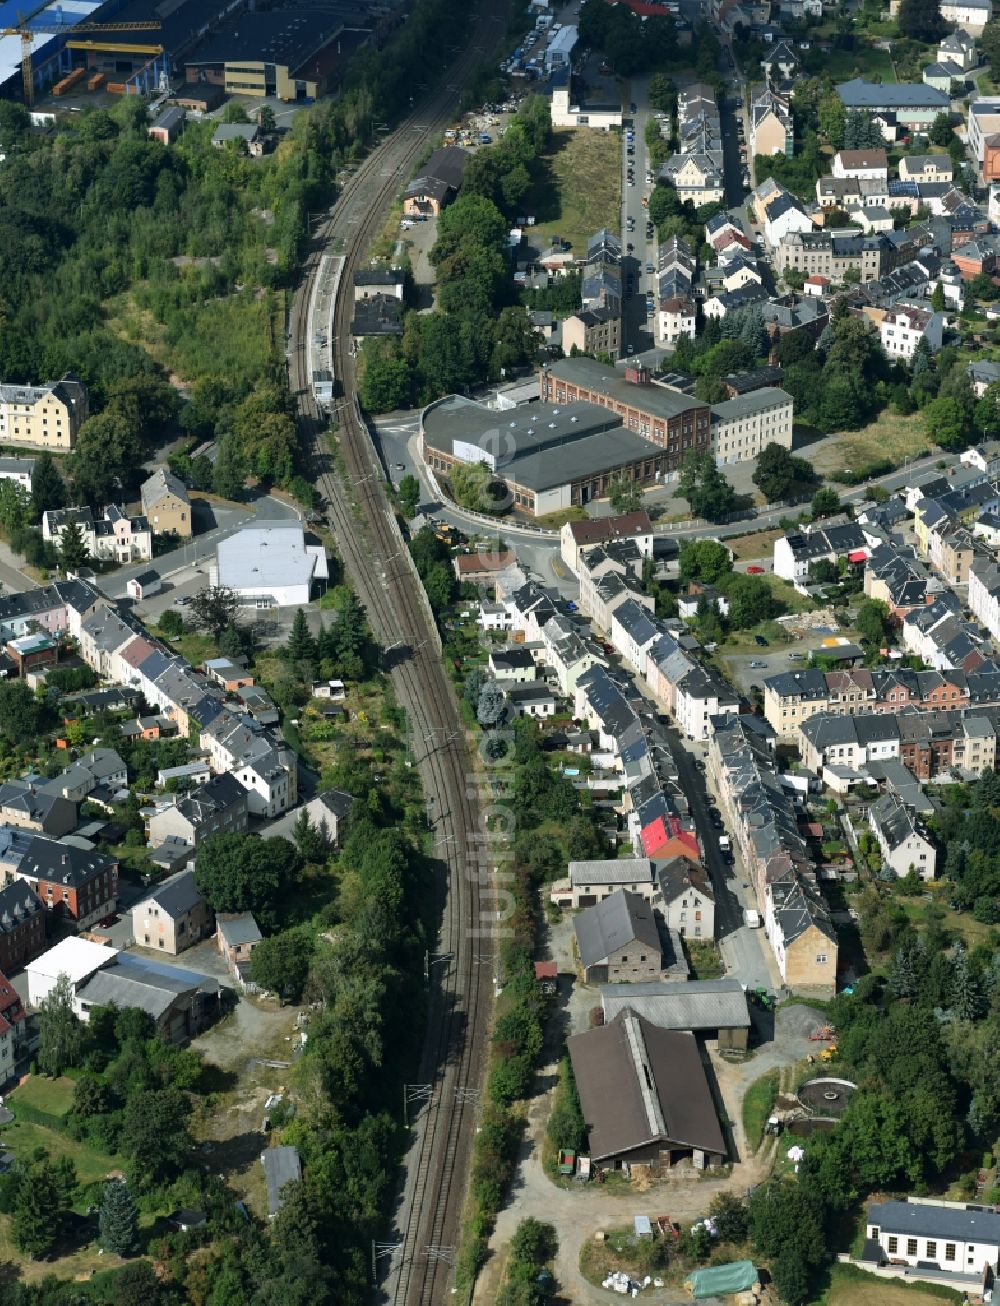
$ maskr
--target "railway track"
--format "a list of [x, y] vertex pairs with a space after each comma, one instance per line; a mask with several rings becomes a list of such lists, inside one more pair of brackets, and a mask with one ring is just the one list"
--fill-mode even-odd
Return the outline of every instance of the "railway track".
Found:
[[[407, 1158], [394, 1238], [372, 1252], [382, 1300], [396, 1306], [428, 1306], [449, 1299], [487, 1044], [493, 973], [488, 921], [496, 917], [480, 875], [477, 795], [467, 784], [471, 768], [455, 696], [440, 656], [440, 642], [423, 591], [395, 522], [369, 433], [355, 401], [350, 326], [353, 309], [353, 279], [399, 190], [425, 150], [428, 139], [449, 124], [462, 86], [480, 61], [494, 51], [504, 31], [504, 15], [482, 5], [468, 44], [444, 75], [444, 86], [423, 103], [370, 155], [348, 181], [314, 241], [290, 314], [290, 384], [297, 401], [299, 431], [350, 577], [366, 609], [375, 637], [386, 652], [396, 693], [408, 716], [419, 773], [435, 830], [440, 933], [428, 960], [428, 1021], [420, 1075], [425, 1090], [413, 1103], [414, 1137]], [[312, 306], [326, 251], [343, 249], [333, 313], [332, 346], [334, 369], [345, 395], [339, 406], [341, 468], [336, 469], [323, 437], [325, 427], [312, 392], [310, 366]]]

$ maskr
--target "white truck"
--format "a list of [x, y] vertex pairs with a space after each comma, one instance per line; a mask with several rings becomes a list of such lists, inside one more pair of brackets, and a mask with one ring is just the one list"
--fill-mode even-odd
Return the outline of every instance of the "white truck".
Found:
[[729, 835], [723, 834], [718, 837], [718, 845], [721, 851], [726, 852], [730, 851], [731, 847], [731, 841]]
[[750, 928], [759, 928], [761, 924], [761, 920], [759, 912], [755, 909], [748, 908], [744, 910], [745, 925]]

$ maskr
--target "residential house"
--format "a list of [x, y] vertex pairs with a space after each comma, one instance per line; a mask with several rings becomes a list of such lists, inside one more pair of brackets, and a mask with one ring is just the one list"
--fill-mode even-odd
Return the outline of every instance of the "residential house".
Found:
[[653, 525], [646, 510], [639, 510], [631, 513], [564, 523], [560, 533], [560, 552], [562, 560], [574, 575], [579, 575], [580, 550], [618, 540], [632, 540], [643, 557], [652, 556], [653, 546]]
[[[993, 360], [984, 358], [975, 360], [968, 365], [968, 372], [976, 397], [981, 398], [989, 387], [1000, 381], [1000, 363]], [[990, 446], [991, 454], [988, 459], [979, 451], [980, 445], [965, 451], [959, 456], [963, 465], [978, 467], [990, 476], [1000, 476], [1000, 442], [993, 441]]]
[[[401, 301], [391, 294], [383, 294], [370, 296], [356, 301], [350, 327], [350, 332], [356, 350], [366, 339], [372, 338], [379, 339], [403, 335], [403, 311]], [[332, 399], [332, 383], [330, 396]]]
[[967, 120], [967, 136], [969, 148], [981, 166], [984, 161], [986, 140], [1000, 132], [1000, 96], [976, 96], [969, 105]]
[[640, 1163], [657, 1175], [682, 1160], [690, 1160], [695, 1171], [719, 1164], [726, 1158], [726, 1148], [695, 1036], [690, 1031], [661, 1029], [625, 1008], [610, 1023], [571, 1037], [567, 1043], [587, 1132], [587, 1149], [592, 1161], [612, 1170]]
[[895, 793], [886, 793], [869, 808], [869, 825], [879, 845], [884, 870], [891, 869], [899, 879], [914, 871], [925, 882], [934, 878], [936, 863], [936, 850], [920, 826], [914, 812]]
[[488, 662], [490, 671], [496, 679], [525, 683], [537, 679], [537, 665], [530, 651], [522, 647], [513, 647], [506, 649], [492, 649], [489, 655]]
[[245, 984], [249, 978], [252, 953], [263, 937], [251, 912], [238, 913], [221, 913], [216, 915], [216, 937], [219, 950], [225, 959], [230, 972]]
[[350, 815], [355, 799], [349, 794], [341, 790], [327, 789], [319, 793], [301, 807], [288, 812], [261, 832], [262, 838], [280, 837], [291, 838], [296, 823], [304, 812], [307, 816], [310, 824], [325, 841], [329, 848], [336, 849], [343, 843]]
[[90, 413], [86, 387], [71, 373], [67, 373], [58, 381], [36, 386], [0, 383], [0, 445], [35, 448], [58, 452], [68, 452], [74, 447], [79, 429]]
[[713, 940], [715, 932], [715, 896], [710, 878], [702, 865], [686, 857], [675, 857], [658, 866], [657, 876], [661, 909], [667, 926], [675, 930], [685, 939]]
[[[102, 786], [116, 795], [127, 786], [128, 777], [126, 764], [116, 750], [108, 748], [96, 748], [83, 755], [52, 780], [46, 782], [43, 789], [46, 793], [58, 795], [74, 804], [82, 802], [95, 790]], [[45, 834], [54, 834], [58, 832], [45, 830]]]
[[898, 169], [900, 180], [907, 182], [922, 183], [942, 183], [951, 184], [954, 176], [954, 166], [949, 154], [942, 155], [903, 155], [899, 162]]
[[683, 337], [694, 338], [696, 333], [696, 309], [693, 300], [685, 295], [672, 295], [659, 302], [656, 319], [658, 343], [667, 347], [673, 347]]
[[517, 717], [533, 717], [537, 719], [545, 719], [555, 715], [557, 707], [556, 695], [545, 681], [537, 681], [533, 683], [515, 683], [504, 686], [504, 692], [507, 703], [507, 716], [509, 721]]
[[615, 608], [611, 622], [611, 642], [620, 655], [624, 663], [641, 676], [645, 675], [646, 652], [661, 633], [649, 611], [632, 598]]
[[59, 546], [70, 525], [76, 525], [88, 556], [101, 562], [124, 563], [148, 562], [153, 554], [153, 536], [145, 517], [131, 517], [113, 503], [110, 508], [104, 508], [103, 516], [95, 518], [89, 508], [53, 508], [42, 514], [42, 538]]
[[975, 66], [978, 58], [975, 38], [968, 32], [959, 27], [941, 39], [938, 48], [938, 61], [955, 63], [963, 72], [967, 72]]
[[550, 901], [557, 906], [576, 910], [593, 906], [621, 890], [641, 896], [650, 904], [654, 902], [657, 890], [653, 872], [653, 863], [647, 858], [621, 858], [607, 860], [585, 861], [570, 861], [568, 869], [568, 876], [550, 885]]
[[882, 317], [879, 327], [879, 334], [883, 349], [890, 358], [900, 358], [912, 363], [919, 342], [924, 339], [933, 353], [939, 352], [943, 345], [943, 335], [947, 320], [945, 314], [910, 305], [898, 305]]
[[586, 983], [601, 983], [658, 978], [662, 970], [661, 947], [658, 929], [652, 906], [643, 895], [619, 889], [606, 898], [583, 910], [573, 920], [580, 959]]
[[834, 154], [831, 169], [834, 178], [852, 178], [882, 181], [888, 181], [888, 157], [884, 148], [870, 150], [841, 150]]
[[586, 127], [592, 129], [609, 131], [622, 126], [622, 110], [620, 99], [609, 92], [605, 94], [599, 88], [592, 91], [582, 79], [573, 75], [569, 68], [561, 67], [554, 70], [550, 79], [550, 114], [552, 127]]
[[752, 98], [749, 111], [749, 135], [750, 153], [754, 156], [784, 155], [790, 158], [794, 147], [794, 129], [787, 98], [777, 96], [770, 89], [766, 89]]
[[[42, 902], [30, 886], [16, 879], [0, 889], [0, 968], [4, 975], [18, 972], [44, 949], [46, 934], [46, 914]], [[9, 1019], [5, 1005], [2, 1013]]]
[[869, 1205], [865, 1220], [867, 1236], [861, 1260], [881, 1266], [883, 1274], [894, 1269], [899, 1277], [906, 1277], [907, 1268], [937, 1272], [959, 1281], [963, 1277], [975, 1292], [985, 1279], [993, 1279], [1000, 1268], [1000, 1214], [980, 1204], [967, 1204], [923, 1198], [912, 1198], [904, 1201], [889, 1200]]
[[114, 912], [117, 902], [118, 880], [118, 862], [113, 858], [99, 854], [90, 849], [59, 842], [42, 836], [34, 836], [16, 870], [17, 879], [30, 885], [49, 912], [67, 919], [78, 929], [82, 930]]
[[223, 833], [232, 834], [245, 832], [247, 828], [248, 792], [232, 774], [225, 773], [217, 775], [189, 794], [158, 810], [148, 820], [149, 847], [156, 847], [170, 839], [179, 840], [194, 848], [209, 836]]
[[696, 666], [682, 677], [675, 687], [673, 712], [679, 729], [687, 739], [703, 740], [709, 737], [711, 719], [727, 712], [738, 712], [740, 704], [740, 694], [713, 668], [706, 666]]
[[660, 169], [660, 178], [674, 187], [682, 203], [689, 200], [697, 207], [704, 204], [715, 203], [723, 199], [725, 193], [721, 156], [713, 154], [679, 153], [670, 156]]
[[775, 443], [790, 450], [792, 446], [794, 404], [792, 396], [780, 389], [765, 387], [722, 402], [712, 405], [712, 451], [717, 465], [721, 466], [755, 460], [767, 444]]
[[6, 976], [0, 973], [0, 1017], [11, 1027], [13, 1038], [13, 1050], [16, 1055], [27, 1040], [26, 1013], [21, 996]]
[[204, 897], [196, 885], [193, 871], [185, 869], [164, 880], [151, 894], [132, 908], [132, 930], [134, 942], [138, 945], [176, 955], [212, 933], [214, 916]]
[[947, 61], [937, 61], [923, 68], [921, 75], [922, 81], [927, 85], [941, 90], [948, 93], [954, 83], [964, 83], [964, 74], [962, 68], [957, 64]]
[[620, 302], [613, 307], [584, 308], [564, 319], [562, 325], [562, 345], [564, 352], [570, 353], [574, 350], [586, 354], [605, 354], [616, 360], [622, 355], [622, 322]]
[[0, 457], [0, 480], [11, 480], [22, 489], [30, 494], [32, 490], [32, 483], [36, 459], [13, 456], [11, 457]]
[[890, 267], [891, 248], [885, 233], [865, 235], [849, 230], [845, 232], [798, 228], [785, 232], [774, 246], [774, 265], [776, 271], [783, 274], [788, 268], [795, 268], [807, 275], [820, 274], [840, 282], [850, 273], [855, 273], [863, 284], [878, 279]]
[[446, 205], [454, 199], [461, 187], [466, 167], [471, 156], [468, 152], [458, 146], [448, 145], [435, 150], [421, 167], [419, 175], [412, 180], [404, 190], [403, 201], [403, 213], [408, 216], [436, 217]]
[[792, 79], [801, 62], [790, 41], [781, 41], [772, 46], [770, 50], [766, 52], [765, 57], [760, 61], [768, 83], [780, 83]]
[[404, 295], [405, 273], [402, 268], [392, 267], [373, 267], [368, 266], [356, 269], [353, 275], [354, 296], [355, 302], [375, 296], [389, 295], [401, 301]]
[[[77, 811], [75, 803], [31, 781], [13, 780], [0, 784], [0, 820], [9, 825], [57, 838], [72, 831], [77, 825]], [[4, 966], [0, 960], [0, 970]]]
[[172, 532], [183, 538], [191, 537], [193, 531], [191, 503], [187, 489], [177, 476], [165, 468], [158, 468], [141, 486], [140, 495], [143, 514], [154, 534]]
[[843, 560], [860, 565], [870, 555], [871, 547], [862, 526], [856, 522], [818, 528], [814, 527], [794, 531], [775, 540], [773, 552], [774, 575], [793, 582], [806, 579], [811, 565], [821, 559], [837, 563]]
[[250, 123], [229, 123], [223, 122], [217, 126], [212, 136], [212, 146], [218, 149], [232, 148], [255, 157], [262, 157], [264, 150], [264, 141], [259, 124]]
[[992, 0], [939, 0], [939, 15], [945, 22], [952, 23], [972, 35], [979, 35], [992, 17]]

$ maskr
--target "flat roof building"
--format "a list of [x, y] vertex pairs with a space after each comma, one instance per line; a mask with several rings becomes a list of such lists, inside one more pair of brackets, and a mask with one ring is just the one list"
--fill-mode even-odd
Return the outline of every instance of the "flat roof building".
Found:
[[301, 526], [291, 525], [246, 528], [220, 542], [216, 552], [216, 562], [211, 571], [212, 583], [230, 588], [238, 594], [244, 606], [263, 608], [278, 606], [307, 606], [312, 596], [313, 582], [326, 580], [329, 576], [325, 552], [321, 545], [308, 545]]

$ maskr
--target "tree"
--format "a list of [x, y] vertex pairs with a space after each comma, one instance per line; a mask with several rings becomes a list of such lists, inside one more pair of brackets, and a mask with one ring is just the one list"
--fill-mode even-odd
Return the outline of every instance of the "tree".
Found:
[[70, 461], [71, 470], [78, 501], [94, 504], [111, 502], [120, 490], [134, 482], [142, 463], [143, 449], [138, 418], [135, 412], [110, 404], [104, 410], [88, 418], [80, 428], [75, 449]]
[[296, 664], [303, 662], [315, 661], [317, 654], [316, 640], [309, 628], [305, 612], [302, 608], [297, 608], [286, 649], [289, 660]]
[[251, 975], [255, 983], [268, 992], [275, 993], [284, 1001], [298, 1002], [301, 998], [308, 977], [310, 965], [315, 948], [315, 936], [309, 931], [298, 926], [261, 940], [251, 954]]
[[121, 1147], [143, 1180], [152, 1184], [181, 1170], [187, 1162], [190, 1149], [187, 1123], [190, 1107], [184, 1095], [174, 1087], [141, 1091], [130, 1094], [125, 1103], [122, 1120]]
[[406, 406], [411, 396], [411, 369], [401, 351], [399, 340], [393, 339], [385, 340], [369, 336], [362, 345], [359, 357], [358, 395], [362, 405], [368, 412], [385, 413]]
[[725, 1242], [742, 1243], [747, 1237], [749, 1225], [749, 1214], [746, 1204], [738, 1197], [730, 1193], [720, 1192], [712, 1200], [709, 1207], [709, 1213], [714, 1221], [717, 1234], [720, 1240]]
[[44, 1159], [26, 1167], [18, 1176], [11, 1223], [11, 1234], [16, 1247], [31, 1259], [49, 1254], [55, 1245], [61, 1230], [63, 1211], [60, 1199], [60, 1188], [50, 1163]]
[[90, 556], [83, 538], [82, 531], [77, 521], [70, 521], [61, 534], [59, 548], [60, 558], [63, 568], [68, 572], [77, 571], [86, 564]]
[[282, 838], [260, 839], [250, 834], [222, 834], [211, 835], [199, 847], [196, 868], [196, 882], [215, 912], [252, 912], [263, 927], [275, 918], [278, 903], [293, 891], [300, 866], [300, 857], [293, 844]]
[[151, 1263], [143, 1258], [122, 1266], [113, 1276], [113, 1291], [112, 1306], [156, 1306], [163, 1299], [163, 1290], [161, 1284]]
[[792, 498], [800, 487], [814, 482], [817, 476], [808, 462], [792, 455], [788, 449], [771, 441], [759, 454], [752, 480], [770, 502]]
[[731, 571], [733, 565], [729, 549], [719, 541], [709, 539], [685, 541], [681, 547], [679, 558], [679, 574], [681, 581], [699, 580], [712, 585]]
[[732, 485], [717, 467], [708, 452], [690, 451], [683, 460], [680, 471], [679, 495], [687, 500], [693, 514], [714, 522], [722, 520], [732, 512], [736, 505], [736, 495]]
[[225, 586], [209, 585], [192, 596], [190, 609], [195, 626], [207, 631], [217, 640], [225, 629], [234, 622], [240, 608], [239, 596], [231, 589]]
[[175, 609], [166, 609], [159, 619], [159, 629], [166, 638], [178, 638], [184, 631], [184, 624], [182, 615]]
[[930, 142], [939, 146], [948, 147], [955, 138], [955, 134], [949, 113], [945, 111], [937, 114], [932, 123], [928, 135]]
[[775, 602], [768, 581], [763, 576], [735, 574], [726, 585], [726, 595], [729, 606], [729, 622], [736, 629], [746, 629], [771, 618], [775, 613]]
[[31, 493], [36, 520], [40, 520], [45, 511], [65, 507], [68, 500], [67, 488], [55, 465], [50, 453], [44, 451], [36, 458], [32, 479]]
[[811, 502], [811, 511], [814, 518], [820, 518], [833, 515], [841, 510], [842, 505], [838, 493], [831, 487], [821, 487], [814, 495]]
[[818, 110], [819, 131], [835, 149], [841, 149], [843, 145], [847, 114], [846, 108], [836, 91], [832, 91], [819, 101]]
[[506, 711], [506, 699], [504, 693], [497, 680], [491, 677], [485, 680], [480, 693], [476, 709], [476, 716], [478, 724], [483, 728], [488, 730], [496, 726], [502, 721]]
[[609, 489], [609, 498], [611, 507], [615, 513], [627, 513], [635, 511], [641, 508], [643, 504], [643, 496], [641, 488], [634, 480], [623, 476], [619, 476], [614, 479]]
[[247, 472], [246, 465], [237, 438], [231, 433], [227, 432], [218, 439], [216, 457], [214, 465], [212, 487], [215, 493], [226, 499], [238, 500], [244, 488]]
[[37, 1056], [38, 1064], [45, 1074], [56, 1077], [79, 1064], [83, 1046], [83, 1027], [73, 1008], [73, 994], [67, 975], [60, 975], [40, 1005], [38, 1020], [39, 1046]]
[[927, 404], [923, 411], [924, 424], [928, 434], [936, 443], [947, 449], [958, 449], [963, 447], [966, 442], [966, 415], [961, 405], [955, 398], [948, 396], [940, 396]]
[[933, 311], [938, 312], [943, 312], [946, 308], [946, 300], [944, 288], [941, 282], [936, 282], [932, 293], [931, 304]]
[[663, 72], [656, 72], [650, 78], [647, 90], [647, 98], [650, 105], [655, 111], [671, 114], [677, 105], [677, 91], [675, 86]]
[[318, 826], [311, 821], [307, 809], [303, 808], [296, 820], [292, 832], [292, 839], [303, 860], [308, 863], [322, 863], [330, 851], [330, 841], [328, 828], [324, 823]]
[[138, 1238], [138, 1208], [124, 1181], [112, 1180], [106, 1184], [99, 1212], [99, 1222], [100, 1243], [104, 1249], [120, 1256], [128, 1256], [136, 1250]]
[[855, 626], [862, 640], [875, 647], [881, 647], [889, 632], [889, 608], [883, 601], [867, 599], [860, 604], [855, 622]]
[[[790, 1179], [772, 1179], [755, 1187], [749, 1201], [749, 1224], [751, 1241], [757, 1253], [769, 1259], [782, 1300], [797, 1306], [807, 1298], [812, 1274], [822, 1261], [826, 1252], [823, 1205], [817, 1194], [803, 1184]], [[776, 1281], [780, 1272], [781, 1286]]]
[[407, 474], [401, 479], [398, 489], [398, 498], [401, 510], [406, 518], [410, 519], [415, 515], [420, 501], [421, 491], [420, 484], [416, 477], [411, 474]]
[[26, 683], [20, 680], [0, 681], [0, 732], [11, 744], [35, 739], [52, 718], [51, 710], [45, 703], [35, 697]]
[[902, 0], [898, 17], [898, 24], [901, 35], [925, 43], [935, 42], [945, 33], [946, 27], [939, 14], [939, 7], [935, 0]]

